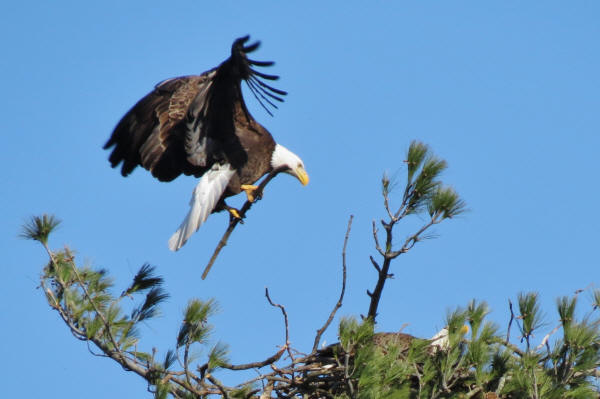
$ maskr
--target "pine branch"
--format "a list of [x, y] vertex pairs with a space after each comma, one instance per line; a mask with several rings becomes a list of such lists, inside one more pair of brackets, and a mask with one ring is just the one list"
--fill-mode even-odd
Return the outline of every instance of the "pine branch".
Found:
[[[381, 265], [370, 256], [370, 260], [377, 272], [377, 280], [373, 291], [367, 291], [370, 301], [367, 317], [374, 321], [377, 316], [377, 311], [386, 280], [393, 276], [390, 272], [391, 261], [412, 249], [416, 243], [423, 239], [425, 233], [433, 226], [440, 223], [444, 220], [459, 215], [465, 211], [465, 203], [452, 188], [443, 188], [438, 178], [446, 167], [446, 162], [435, 157], [427, 146], [414, 140], [410, 145], [407, 155], [407, 179], [401, 204], [394, 213], [390, 208], [390, 201], [389, 197], [391, 184], [389, 178], [384, 174], [382, 181], [382, 193], [384, 201], [384, 207], [389, 217], [387, 221], [382, 220], [381, 224], [385, 232], [385, 247], [381, 246], [375, 221], [373, 221], [372, 232], [375, 244], [375, 248], [382, 258]], [[425, 208], [429, 214], [431, 220], [407, 238], [401, 248], [397, 250], [393, 250], [393, 238], [395, 226], [404, 218], [409, 215], [421, 213]]]

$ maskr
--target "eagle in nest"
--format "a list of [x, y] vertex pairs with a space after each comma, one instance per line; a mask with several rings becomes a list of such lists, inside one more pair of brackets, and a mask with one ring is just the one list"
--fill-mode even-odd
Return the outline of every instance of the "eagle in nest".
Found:
[[182, 174], [200, 177], [190, 202], [190, 210], [178, 229], [169, 240], [169, 248], [174, 251], [180, 249], [211, 213], [227, 210], [233, 218], [240, 218], [238, 210], [226, 204], [225, 199], [244, 191], [251, 202], [255, 200], [258, 180], [268, 173], [285, 172], [295, 177], [305, 186], [309, 181], [302, 159], [275, 141], [269, 132], [252, 117], [247, 108], [242, 95], [241, 82], [245, 82], [263, 108], [271, 115], [269, 107], [277, 108], [275, 102], [282, 102], [286, 92], [275, 88], [264, 82], [276, 80], [280, 77], [256, 71], [256, 67], [268, 67], [275, 63], [248, 59], [247, 55], [259, 47], [260, 41], [247, 45], [249, 35], [233, 41], [231, 56], [217, 67], [201, 74], [168, 79], [156, 85], [154, 90], [140, 100], [118, 123], [104, 149], [112, 149], [109, 160], [113, 168], [121, 164], [121, 174], [126, 177], [139, 165], [151, 172], [159, 181], [171, 181]]

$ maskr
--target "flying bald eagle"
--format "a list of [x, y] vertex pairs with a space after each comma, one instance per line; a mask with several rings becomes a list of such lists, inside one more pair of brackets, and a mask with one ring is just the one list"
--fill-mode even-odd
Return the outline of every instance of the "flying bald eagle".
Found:
[[114, 130], [104, 149], [114, 148], [109, 158], [112, 168], [122, 163], [121, 174], [126, 177], [139, 165], [148, 170], [160, 181], [171, 181], [182, 174], [201, 177], [193, 193], [188, 214], [169, 241], [169, 248], [174, 251], [179, 250], [211, 213], [226, 210], [234, 217], [239, 218], [239, 212], [225, 203], [225, 198], [245, 191], [249, 201], [254, 201], [257, 181], [266, 174], [275, 171], [294, 175], [304, 186], [310, 181], [301, 159], [286, 148], [276, 143], [270, 133], [251, 116], [245, 104], [241, 89], [241, 81], [244, 80], [262, 107], [270, 114], [269, 106], [277, 108], [274, 101], [282, 102], [286, 93], [267, 84], [262, 80], [278, 80], [278, 76], [265, 74], [252, 68], [272, 66], [273, 62], [255, 61], [247, 58], [247, 54], [256, 50], [261, 42], [245, 45], [250, 36], [245, 36], [234, 41], [230, 57], [217, 67], [201, 74], [168, 79], [155, 86], [154, 90], [143, 98], [123, 117]]

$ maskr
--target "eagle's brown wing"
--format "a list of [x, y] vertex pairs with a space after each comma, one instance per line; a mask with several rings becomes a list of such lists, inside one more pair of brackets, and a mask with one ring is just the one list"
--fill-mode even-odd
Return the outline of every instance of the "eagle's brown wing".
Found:
[[195, 168], [187, 159], [185, 144], [187, 125], [184, 123], [191, 104], [200, 92], [206, 92], [211, 83], [210, 76], [215, 71], [211, 71], [199, 76], [189, 76], [170, 79], [157, 85], [154, 90], [143, 98], [121, 119], [104, 148], [115, 147], [109, 158], [112, 168], [122, 163], [121, 174], [126, 177], [134, 168], [140, 165], [151, 172], [155, 177], [162, 181], [171, 181], [182, 173], [191, 174], [202, 174], [206, 168], [199, 165]]
[[120, 121], [104, 148], [114, 148], [109, 158], [112, 168], [122, 163], [121, 174], [126, 177], [136, 166], [140, 165], [151, 172], [153, 176], [162, 181], [170, 181], [182, 174], [200, 176], [218, 162], [229, 162], [235, 169], [245, 162], [245, 154], [236, 134], [236, 111], [243, 110], [243, 117], [253, 120], [246, 108], [241, 91], [241, 80], [245, 80], [252, 92], [263, 106], [270, 113], [265, 104], [276, 107], [272, 100], [283, 101], [281, 97], [285, 92], [271, 87], [259, 79], [276, 80], [277, 76], [263, 74], [254, 70], [251, 66], [270, 66], [273, 62], [260, 62], [247, 59], [246, 54], [257, 49], [259, 42], [243, 47], [248, 37], [235, 40], [230, 57], [216, 68], [196, 76], [188, 76], [170, 79], [158, 84], [153, 91], [140, 100]]

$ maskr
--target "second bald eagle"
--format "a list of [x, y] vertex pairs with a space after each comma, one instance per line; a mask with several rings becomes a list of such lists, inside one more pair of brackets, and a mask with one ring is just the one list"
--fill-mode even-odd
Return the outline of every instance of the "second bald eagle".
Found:
[[273, 101], [283, 101], [282, 96], [288, 93], [270, 86], [262, 80], [277, 80], [278, 76], [264, 74], [252, 68], [271, 66], [273, 62], [255, 61], [247, 58], [247, 54], [257, 49], [260, 42], [245, 46], [249, 36], [234, 40], [230, 57], [217, 67], [202, 74], [168, 79], [158, 84], [153, 91], [140, 100], [120, 121], [105, 145], [105, 150], [114, 147], [109, 158], [112, 168], [122, 163], [121, 174], [126, 177], [138, 164], [150, 171], [154, 177], [162, 181], [170, 181], [182, 174], [200, 177], [191, 199], [189, 212], [177, 231], [169, 240], [169, 248], [175, 251], [180, 249], [212, 212], [228, 210], [233, 217], [239, 217], [237, 210], [225, 204], [225, 198], [245, 191], [250, 201], [254, 200], [255, 183], [264, 175], [275, 170], [293, 175], [305, 186], [309, 180], [301, 159], [286, 148], [276, 143], [270, 133], [251, 116], [244, 102], [240, 82], [244, 80], [261, 105], [269, 112], [268, 106], [276, 107]]

